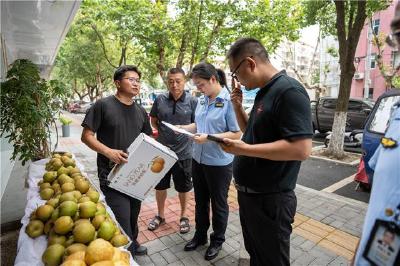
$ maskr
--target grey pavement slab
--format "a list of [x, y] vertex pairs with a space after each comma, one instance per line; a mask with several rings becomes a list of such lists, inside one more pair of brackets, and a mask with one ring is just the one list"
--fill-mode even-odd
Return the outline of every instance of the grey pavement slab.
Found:
[[296, 193], [298, 201], [297, 212], [326, 224], [332, 226], [355, 236], [360, 237], [365, 215], [367, 210], [368, 204], [355, 200], [343, 197], [339, 195], [321, 191], [317, 191], [300, 185], [296, 186]]

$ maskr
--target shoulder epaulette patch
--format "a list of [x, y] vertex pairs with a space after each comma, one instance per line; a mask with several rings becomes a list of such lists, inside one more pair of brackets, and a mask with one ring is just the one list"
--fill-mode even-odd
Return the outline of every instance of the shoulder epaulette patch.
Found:
[[381, 144], [382, 144], [384, 148], [393, 148], [397, 146], [397, 141], [392, 139], [393, 138], [389, 138], [383, 137], [381, 140]]

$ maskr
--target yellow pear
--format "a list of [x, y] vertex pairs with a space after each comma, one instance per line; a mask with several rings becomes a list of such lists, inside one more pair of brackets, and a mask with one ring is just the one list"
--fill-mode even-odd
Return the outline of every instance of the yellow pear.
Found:
[[85, 193], [89, 190], [90, 185], [88, 181], [81, 179], [77, 179], [79, 180], [75, 180], [75, 185], [76, 189], [80, 191], [80, 192], [84, 194]]
[[68, 260], [79, 260], [84, 261], [85, 259], [85, 251], [79, 250], [81, 251], [77, 251], [68, 256], [65, 260], [67, 261]]
[[79, 243], [75, 243], [66, 248], [65, 253], [68, 256], [78, 251], [86, 251], [87, 247], [86, 245]]
[[99, 199], [100, 195], [97, 191], [91, 190], [90, 190], [86, 193], [86, 197], [87, 195], [91, 200], [92, 201], [95, 203], [97, 203]]
[[127, 236], [120, 234], [118, 235], [114, 235], [110, 241], [110, 242], [114, 247], [118, 247], [126, 245], [129, 243]]
[[61, 189], [63, 193], [70, 192], [75, 190], [75, 185], [72, 183], [67, 182], [67, 183], [62, 184]]
[[45, 222], [50, 218], [54, 210], [54, 208], [50, 205], [45, 204], [45, 205], [40, 206], [36, 211], [36, 217], [42, 221]]
[[47, 188], [51, 188], [51, 184], [48, 182], [45, 182], [41, 183], [39, 187], [40, 191], [42, 191], [42, 190]]
[[57, 234], [62, 234], [62, 235], [66, 234], [72, 230], [74, 224], [72, 218], [69, 216], [61, 216], [56, 220], [54, 225], [54, 229]]
[[82, 260], [66, 260], [68, 261], [64, 261], [61, 265], [62, 266], [87, 266], [85, 262]]
[[[45, 188], [40, 191], [40, 195], [41, 199], [46, 200], [48, 200], [53, 197], [53, 196], [55, 192], [52, 188], [48, 187], [49, 188]], [[48, 183], [43, 183], [46, 184], [50, 184]]]
[[86, 202], [84, 202], [79, 204], [79, 214], [81, 218], [89, 218], [94, 217], [97, 210], [96, 204], [94, 202], [90, 201]]
[[67, 239], [66, 236], [62, 235], [53, 234], [49, 235], [48, 240], [48, 246], [50, 246], [54, 244], [60, 244], [64, 246], [65, 243]]
[[102, 261], [108, 260], [111, 261], [113, 257], [114, 253], [114, 247], [107, 241], [103, 239], [99, 238], [91, 242], [86, 250], [85, 261], [87, 264], [91, 265], [97, 262]]
[[108, 261], [100, 261], [93, 264], [91, 265], [94, 266], [114, 266], [114, 262], [110, 260], [106, 260]]
[[94, 226], [90, 223], [82, 223], [77, 226], [74, 227], [73, 232], [74, 238], [76, 243], [81, 243], [85, 244], [91, 242], [94, 238], [96, 230], [95, 230]]
[[25, 230], [25, 231], [31, 238], [35, 238], [43, 234], [44, 226], [43, 222], [39, 220], [31, 220], [27, 226]]
[[64, 253], [65, 247], [60, 244], [56, 244], [49, 246], [44, 252], [42, 256], [42, 260], [45, 265], [48, 266], [56, 266], [61, 264]]

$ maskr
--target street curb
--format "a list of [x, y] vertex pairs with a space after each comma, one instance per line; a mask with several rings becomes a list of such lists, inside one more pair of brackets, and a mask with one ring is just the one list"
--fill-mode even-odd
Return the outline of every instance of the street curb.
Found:
[[318, 156], [310, 155], [310, 158], [323, 160], [336, 163], [344, 165], [353, 166], [357, 166], [359, 164], [360, 160], [355, 160], [349, 163], [344, 162], [336, 160], [323, 157]]
[[[314, 155], [310, 155], [310, 158], [319, 159], [323, 160], [340, 164], [345, 165], [353, 166], [357, 166], [359, 164], [360, 160], [355, 160], [349, 163], [337, 160], [331, 159], [324, 157]], [[322, 149], [326, 147], [322, 145], [321, 146], [317, 146], [312, 148], [312, 151], [317, 151]], [[357, 155], [361, 156], [361, 155], [356, 153], [350, 152], [345, 152], [347, 153], [354, 154], [352, 155]]]

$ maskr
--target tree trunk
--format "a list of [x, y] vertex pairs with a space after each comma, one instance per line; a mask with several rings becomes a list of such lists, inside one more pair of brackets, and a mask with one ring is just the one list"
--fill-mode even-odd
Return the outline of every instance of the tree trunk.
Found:
[[161, 78], [162, 78], [163, 82], [167, 85], [166, 79], [165, 62], [165, 49], [163, 41], [160, 40], [158, 44], [159, 53], [159, 57], [157, 65], [157, 69]]
[[207, 59], [208, 55], [213, 43], [215, 38], [219, 32], [220, 29], [224, 21], [224, 17], [223, 17], [216, 20], [212, 31], [210, 34], [210, 38], [209, 39], [205, 50], [200, 60], [200, 61], [204, 61]]
[[321, 88], [319, 87], [315, 89], [315, 101], [317, 101], [318, 102], [321, 96]]
[[[347, 112], [352, 80], [355, 70], [354, 63], [354, 59], [356, 48], [364, 22], [367, 17], [366, 12], [366, 1], [361, 1], [355, 2], [338, 0], [335, 1], [336, 13], [336, 27], [339, 45], [339, 61], [341, 69], [339, 92], [334, 119], [332, 135], [327, 152], [338, 158], [342, 158], [344, 154], [343, 146], [344, 142], [344, 136], [346, 124]], [[345, 4], [350, 5], [349, 15], [346, 17], [345, 10], [346, 9]], [[349, 19], [348, 20], [346, 25], [346, 18]]]
[[[38, 139], [38, 141], [39, 145], [36, 146], [40, 147], [40, 150], [37, 150], [35, 156], [36, 158], [41, 159], [49, 157], [50, 151], [49, 144], [47, 138], [42, 138], [44, 139]], [[39, 106], [41, 105], [41, 101], [40, 97], [41, 96], [34, 92], [33, 97], [37, 106]], [[37, 123], [37, 127], [44, 131], [49, 130], [47, 125], [46, 127], [42, 120], [38, 125]]]
[[[176, 67], [178, 68], [182, 68], [185, 55], [189, 43], [191, 38], [191, 34], [190, 33], [192, 29], [192, 27], [187, 25], [192, 25], [191, 17], [187, 16], [186, 15], [185, 22], [185, 29], [182, 35], [181, 39], [181, 43], [178, 56], [177, 58]], [[190, 5], [190, 9], [189, 14], [192, 14], [195, 5], [190, 1], [189, 1], [184, 11], [185, 14], [188, 10], [188, 5]]]
[[176, 67], [178, 68], [182, 68], [183, 64], [184, 56], [187, 48], [188, 40], [188, 35], [186, 31], [182, 36], [181, 43], [178, 56], [177, 58]]
[[126, 55], [127, 47], [125, 46], [124, 45], [121, 49], [121, 54], [119, 62], [119, 66], [126, 65]]
[[81, 94], [78, 90], [77, 83], [77, 79], [75, 78], [73, 82], [73, 92], [78, 95], [79, 99], [82, 100], [84, 96], [84, 95]]
[[350, 93], [351, 84], [355, 69], [353, 64], [351, 64], [351, 69], [342, 74], [340, 80], [339, 94], [335, 113], [334, 118], [334, 122], [332, 126], [332, 136], [328, 148], [327, 152], [339, 159], [344, 157], [344, 151], [343, 147], [344, 143], [344, 136], [346, 125], [348, 104]]
[[190, 61], [189, 72], [191, 71], [194, 64], [198, 46], [200, 30], [202, 15], [204, 0], [201, 0], [200, 4], [200, 8], [199, 12], [197, 28], [196, 35], [195, 43], [193, 44], [192, 49], [191, 57]]

